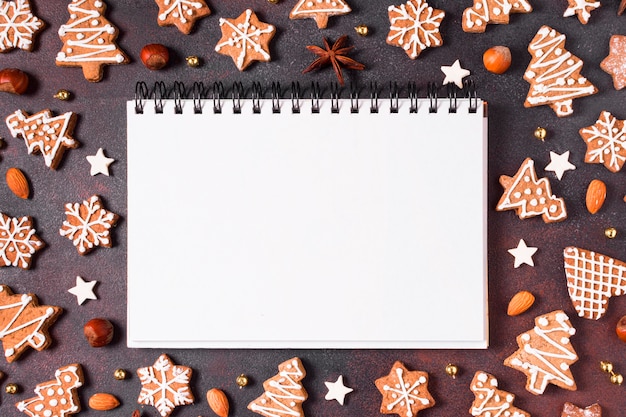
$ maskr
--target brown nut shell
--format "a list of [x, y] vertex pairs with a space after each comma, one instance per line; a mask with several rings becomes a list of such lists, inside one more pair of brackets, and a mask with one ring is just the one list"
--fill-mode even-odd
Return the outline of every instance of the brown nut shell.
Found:
[[28, 87], [29, 81], [28, 75], [19, 69], [11, 68], [8, 68], [0, 70], [0, 91], [20, 95], [26, 91]]
[[161, 44], [148, 44], [143, 47], [141, 51], [140, 56], [141, 60], [146, 67], [151, 70], [157, 70], [161, 69], [167, 65], [169, 61], [169, 51], [167, 47]]
[[586, 196], [586, 205], [587, 209], [591, 214], [595, 214], [600, 210], [603, 205], [606, 198], [606, 184], [602, 181], [597, 179], [593, 179], [590, 183], [587, 189]]
[[490, 72], [496, 74], [502, 74], [508, 70], [511, 64], [511, 53], [508, 47], [504, 46], [495, 46], [485, 51], [483, 55], [483, 63], [485, 68]]
[[112, 324], [109, 320], [102, 318], [95, 318], [88, 321], [84, 326], [84, 334], [89, 344], [93, 347], [102, 347], [108, 345], [112, 341], [114, 333], [114, 328]]

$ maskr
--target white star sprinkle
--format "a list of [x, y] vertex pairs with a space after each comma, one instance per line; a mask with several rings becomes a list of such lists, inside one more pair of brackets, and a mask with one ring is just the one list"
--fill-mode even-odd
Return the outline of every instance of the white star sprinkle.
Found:
[[458, 88], [463, 88], [463, 78], [470, 75], [470, 71], [465, 69], [461, 68], [459, 59], [457, 59], [452, 66], [442, 66], [441, 70], [445, 75], [443, 85], [447, 84], [452, 83], [456, 84]]
[[68, 290], [68, 292], [76, 296], [78, 304], [82, 305], [87, 299], [94, 300], [98, 299], [93, 290], [98, 281], [85, 281], [82, 277], [78, 276], [76, 278], [76, 285]]
[[349, 393], [353, 391], [353, 389], [345, 386], [343, 382], [343, 377], [344, 376], [340, 375], [336, 382], [325, 382], [326, 387], [328, 388], [328, 392], [325, 397], [326, 400], [337, 400], [340, 405], [344, 405], [345, 396]]
[[90, 171], [91, 177], [101, 173], [109, 177], [109, 171], [108, 169], [109, 165], [113, 163], [116, 159], [105, 157], [104, 153], [102, 148], [99, 148], [96, 155], [90, 155], [86, 157], [86, 158], [91, 165], [91, 169]]
[[550, 155], [551, 161], [545, 168], [546, 171], [553, 171], [556, 175], [560, 181], [565, 171], [571, 170], [575, 170], [577, 168], [569, 162], [570, 151], [566, 151], [566, 152], [560, 155], [554, 152], [550, 151]]
[[520, 266], [525, 263], [526, 264], [534, 267], [534, 263], [532, 257], [539, 248], [533, 247], [528, 247], [523, 239], [520, 239], [517, 248], [509, 249], [508, 252], [515, 257], [514, 268], [518, 268]]

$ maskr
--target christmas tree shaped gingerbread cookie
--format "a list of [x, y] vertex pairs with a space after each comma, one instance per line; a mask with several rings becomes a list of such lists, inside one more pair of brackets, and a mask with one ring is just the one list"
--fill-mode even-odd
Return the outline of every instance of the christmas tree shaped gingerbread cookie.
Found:
[[279, 373], [267, 380], [263, 383], [264, 393], [250, 403], [247, 408], [256, 413], [266, 417], [303, 417], [302, 403], [308, 398], [308, 394], [300, 381], [306, 376], [306, 372], [299, 358], [295, 357], [281, 363], [278, 367]]
[[345, 0], [299, 0], [290, 13], [290, 19], [298, 19], [311, 18], [316, 21], [318, 28], [322, 29], [327, 27], [328, 20], [330, 16], [341, 15], [351, 12], [351, 9]]
[[118, 29], [109, 22], [104, 16], [106, 5], [102, 0], [73, 0], [68, 6], [70, 17], [67, 23], [61, 26], [58, 33], [63, 43], [63, 49], [57, 54], [56, 61], [57, 66], [66, 67], [82, 67], [84, 76], [88, 81], [97, 82], [103, 78], [103, 65], [113, 65], [129, 63], [129, 59], [126, 55], [115, 43], [118, 35]]
[[478, 417], [506, 416], [511, 417], [530, 417], [529, 413], [514, 406], [515, 395], [503, 390], [498, 389], [498, 380], [491, 374], [481, 371], [477, 371], [470, 385], [470, 390], [475, 394], [475, 399], [469, 411], [472, 416]]

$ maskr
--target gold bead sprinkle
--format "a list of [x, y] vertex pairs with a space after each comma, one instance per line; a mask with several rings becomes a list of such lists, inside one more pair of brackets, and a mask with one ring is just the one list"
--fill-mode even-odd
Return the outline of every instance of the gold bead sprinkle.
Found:
[[369, 33], [369, 29], [366, 25], [360, 24], [354, 28], [357, 34], [364, 37], [368, 35]]
[[601, 370], [604, 372], [609, 373], [613, 372], [613, 365], [611, 362], [605, 361], [601, 361], [600, 364]]
[[236, 378], [236, 382], [240, 389], [248, 385], [249, 381], [249, 379], [245, 374], [241, 374]]
[[279, 2], [279, 0], [268, 0], [269, 3], [274, 4], [278, 4]]
[[614, 239], [617, 235], [617, 230], [613, 227], [608, 227], [610, 228], [606, 228], [604, 232], [605, 236], [610, 239]]
[[458, 368], [456, 365], [449, 363], [445, 368], [445, 370], [446, 374], [450, 376], [454, 379], [455, 379], [458, 373]]
[[55, 93], [53, 97], [60, 100], [65, 101], [69, 100], [71, 98], [71, 94], [68, 90], [62, 89]]
[[19, 389], [18, 385], [14, 383], [8, 383], [5, 388], [5, 392], [8, 394], [14, 394], [18, 393]]
[[543, 141], [546, 139], [547, 135], [547, 131], [545, 128], [541, 127], [537, 127], [534, 132], [534, 136], [539, 140]]
[[117, 380], [122, 380], [126, 379], [127, 375], [127, 374], [126, 370], [119, 368], [121, 369], [116, 369], [114, 372], [114, 378]]
[[195, 56], [187, 56], [186, 59], [187, 65], [190, 67], [196, 67], [200, 66], [200, 61], [199, 57]]
[[621, 385], [623, 382], [623, 376], [620, 374], [611, 374], [610, 378], [610, 382], [616, 385]]

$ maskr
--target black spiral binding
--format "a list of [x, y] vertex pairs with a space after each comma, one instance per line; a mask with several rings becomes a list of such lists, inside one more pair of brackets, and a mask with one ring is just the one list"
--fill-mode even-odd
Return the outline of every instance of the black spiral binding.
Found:
[[[141, 81], [135, 84], [135, 113], [143, 114], [146, 103], [150, 98], [154, 100], [155, 113], [163, 113], [164, 100], [173, 99], [175, 115], [183, 113], [183, 100], [192, 98], [194, 114], [203, 114], [203, 100], [212, 100], [213, 113], [218, 114], [222, 113], [223, 103], [229, 96], [232, 101], [233, 114], [242, 113], [242, 100], [251, 99], [253, 114], [261, 113], [262, 102], [265, 98], [266, 91], [260, 82], [253, 82], [247, 91], [242, 82], [234, 82], [229, 89], [225, 88], [222, 82], [215, 82], [208, 89], [203, 82], [194, 82], [192, 88], [187, 89], [184, 83], [175, 81], [169, 91], [163, 81], [156, 82], [151, 90], [145, 82]], [[456, 113], [459, 108], [459, 99], [468, 99], [470, 113], [476, 113], [478, 109], [478, 98], [475, 83], [471, 80], [464, 82], [462, 90], [452, 83], [442, 86], [432, 83], [426, 84], [426, 97], [428, 101], [428, 113], [435, 113], [439, 111], [438, 100], [444, 96], [440, 96], [440, 90], [445, 87], [445, 96], [448, 100], [448, 113]], [[409, 101], [409, 113], [418, 113], [419, 88], [416, 82], [410, 81], [406, 88], [406, 92], [400, 88], [397, 82], [390, 82], [388, 87], [389, 113], [398, 113], [400, 96], [407, 97]], [[330, 99], [331, 113], [339, 113], [342, 88], [336, 83], [331, 83], [328, 90], [324, 91], [317, 82], [312, 82], [308, 92], [311, 102], [311, 113], [320, 113], [320, 101], [325, 94]], [[369, 113], [377, 113], [382, 110], [381, 94], [385, 88], [380, 88], [377, 82], [370, 82], [369, 87], [369, 109]], [[297, 114], [301, 112], [301, 102], [307, 89], [303, 90], [298, 82], [292, 82], [288, 99], [291, 101], [291, 112]], [[278, 82], [272, 82], [270, 88], [272, 113], [281, 113], [281, 102], [285, 93]], [[356, 85], [349, 86], [350, 113], [360, 113], [360, 99], [363, 88]]]

